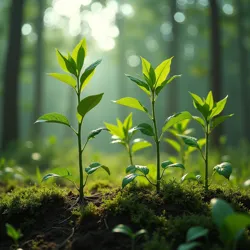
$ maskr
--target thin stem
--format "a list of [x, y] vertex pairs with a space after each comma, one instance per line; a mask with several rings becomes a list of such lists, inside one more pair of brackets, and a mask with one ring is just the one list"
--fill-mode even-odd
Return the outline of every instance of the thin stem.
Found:
[[[80, 122], [78, 122], [78, 130], [77, 134], [78, 140], [78, 149], [79, 165], [80, 183], [79, 191], [79, 195], [80, 195], [79, 199], [80, 205], [83, 201], [84, 197], [83, 188], [84, 188], [83, 179], [83, 172], [82, 155], [82, 149], [81, 134], [82, 120], [82, 118]], [[80, 84], [79, 77], [77, 77], [77, 96], [78, 106], [80, 103], [80, 95], [81, 93], [80, 88]], [[85, 144], [86, 146], [86, 143]]]
[[156, 186], [158, 185], [154, 183], [150, 181], [150, 180], [145, 174], [144, 176], [151, 185]]
[[83, 185], [84, 188], [86, 184], [89, 176], [88, 174]]
[[205, 163], [205, 190], [207, 193], [208, 189], [208, 146], [209, 130], [209, 124], [210, 123], [206, 122], [206, 126], [205, 137], [206, 141], [205, 148], [205, 159], [204, 157]]
[[128, 152], [130, 161], [130, 165], [134, 165], [133, 162], [132, 153], [131, 148], [129, 144], [129, 142], [126, 147], [127, 147]]
[[161, 181], [160, 172], [160, 142], [158, 136], [157, 125], [155, 111], [155, 100], [154, 91], [152, 94], [151, 104], [152, 106], [152, 119], [154, 127], [155, 137], [154, 136], [156, 146], [157, 160], [157, 176], [156, 181], [157, 179], [156, 190], [158, 194], [160, 191], [160, 179]]

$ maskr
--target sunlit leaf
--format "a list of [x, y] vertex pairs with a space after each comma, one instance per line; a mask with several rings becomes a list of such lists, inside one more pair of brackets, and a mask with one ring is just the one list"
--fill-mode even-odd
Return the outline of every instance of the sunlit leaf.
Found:
[[199, 148], [199, 146], [197, 138], [189, 136], [182, 135], [178, 135], [183, 141], [185, 144], [191, 147]]
[[155, 95], [159, 95], [159, 94], [164, 87], [168, 84], [172, 82], [175, 78], [178, 78], [182, 76], [180, 75], [175, 75], [173, 76], [169, 79], [167, 79], [163, 82], [162, 82], [160, 86], [156, 87], [155, 93], [157, 94]]
[[67, 68], [66, 64], [67, 58], [62, 55], [59, 51], [59, 50], [56, 49], [56, 52], [57, 60], [60, 66], [65, 72], [70, 73], [70, 72]]
[[48, 75], [58, 80], [67, 84], [73, 88], [75, 89], [76, 85], [76, 81], [71, 75], [65, 74], [53, 73], [49, 73]]
[[125, 97], [118, 100], [112, 102], [114, 102], [118, 104], [133, 108], [137, 109], [144, 112], [147, 112], [147, 109], [135, 98], [129, 97]]
[[156, 79], [156, 88], [162, 84], [167, 78], [170, 71], [171, 62], [173, 57], [171, 57], [171, 58], [164, 61], [156, 67], [155, 71]]
[[204, 128], [205, 128], [205, 121], [200, 117], [196, 116], [192, 116], [193, 119], [197, 122]]
[[225, 98], [215, 104], [215, 107], [212, 109], [211, 118], [216, 116], [217, 115], [218, 115], [223, 111], [227, 101], [228, 96], [225, 97]]
[[121, 233], [127, 235], [131, 238], [133, 238], [133, 234], [132, 230], [128, 227], [122, 224], [117, 225], [115, 228], [113, 228], [112, 232], [117, 233]]
[[70, 124], [68, 120], [64, 115], [57, 113], [49, 113], [45, 114], [38, 118], [36, 122], [35, 123], [49, 122], [50, 123], [57, 123], [65, 125], [70, 127]]
[[110, 176], [110, 171], [108, 167], [101, 164], [97, 162], [93, 162], [95, 163], [91, 163], [89, 166], [85, 168], [85, 172], [89, 175], [93, 173], [97, 170], [101, 168], [104, 169]]
[[170, 145], [178, 152], [180, 152], [181, 148], [180, 144], [176, 141], [171, 139], [167, 139], [169, 138], [163, 140], [168, 143]]
[[129, 174], [123, 178], [122, 184], [122, 188], [123, 188], [133, 181], [136, 177], [141, 176], [138, 174], [133, 173]]
[[87, 46], [86, 39], [82, 39], [76, 46], [73, 51], [72, 54], [72, 58], [73, 58], [75, 62], [77, 62], [77, 58], [78, 54], [80, 48], [83, 48], [84, 50], [85, 57], [87, 54]]
[[209, 108], [209, 110], [212, 110], [213, 109], [214, 103], [212, 91], [209, 91], [209, 92], [206, 99], [206, 103], [208, 104]]
[[134, 172], [138, 171], [144, 174], [145, 175], [147, 175], [149, 172], [149, 170], [147, 166], [135, 165], [131, 165], [126, 168], [126, 173], [136, 173]]
[[135, 77], [131, 76], [127, 74], [125, 74], [130, 80], [134, 82], [148, 95], [150, 95], [150, 91], [149, 87], [147, 83]]
[[15, 241], [17, 241], [23, 236], [20, 230], [18, 228], [18, 230], [14, 228], [11, 224], [7, 223], [5, 224], [6, 228], [7, 235], [13, 239]]
[[100, 127], [102, 128], [98, 128], [96, 129], [91, 131], [88, 136], [87, 139], [88, 140], [95, 138], [95, 136], [97, 136], [100, 132], [105, 130], [108, 131], [108, 129], [104, 127]]
[[142, 71], [144, 76], [145, 76], [150, 87], [153, 88], [154, 85], [156, 80], [155, 72], [152, 66], [151, 65], [145, 58], [141, 57], [142, 65]]
[[106, 127], [112, 135], [115, 135], [119, 138], [124, 139], [124, 134], [123, 130], [120, 130], [118, 126], [111, 124], [104, 122], [106, 123], [104, 123]]
[[233, 116], [233, 114], [229, 114], [231, 115], [228, 115], [216, 117], [213, 119], [212, 118], [211, 130], [213, 129], [222, 123], [229, 118]]
[[153, 146], [152, 145], [152, 144], [145, 140], [141, 139], [135, 139], [132, 143], [132, 153], [136, 153], [134, 152], [141, 150], [145, 148]]

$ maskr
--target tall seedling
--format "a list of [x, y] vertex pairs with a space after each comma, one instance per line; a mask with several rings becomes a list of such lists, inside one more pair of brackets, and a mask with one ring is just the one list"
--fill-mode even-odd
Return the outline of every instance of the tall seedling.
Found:
[[[205, 169], [205, 190], [207, 191], [209, 186], [208, 181], [208, 169], [209, 151], [208, 153], [209, 145], [209, 137], [213, 130], [227, 119], [233, 116], [233, 114], [221, 116], [219, 116], [224, 109], [227, 101], [228, 96], [218, 102], [214, 102], [212, 91], [210, 91], [205, 99], [200, 97], [196, 94], [190, 93], [193, 100], [193, 104], [195, 108], [201, 113], [201, 117], [193, 116], [193, 119], [198, 122], [201, 126], [204, 132], [205, 136], [205, 152], [202, 151], [201, 146], [198, 142], [197, 138], [188, 136], [181, 136], [181, 137], [186, 145], [197, 148], [199, 150], [204, 161]], [[218, 173], [228, 179], [232, 173], [232, 169], [231, 164], [227, 162], [223, 162], [213, 168], [214, 173]]]
[[[80, 181], [79, 188], [77, 188], [79, 192], [79, 201], [82, 205], [84, 197], [84, 189], [89, 175], [96, 171], [97, 169], [102, 168], [109, 174], [110, 174], [108, 167], [96, 162], [91, 164], [85, 169], [86, 175], [85, 182], [83, 176], [83, 167], [82, 156], [83, 152], [89, 141], [99, 134], [102, 130], [106, 130], [106, 128], [99, 128], [90, 132], [86, 139], [84, 145], [82, 142], [82, 133], [81, 133], [83, 121], [87, 113], [91, 110], [98, 105], [102, 98], [103, 93], [95, 95], [91, 95], [81, 99], [81, 94], [85, 88], [88, 84], [94, 73], [97, 66], [100, 64], [101, 60], [96, 61], [84, 70], [83, 69], [84, 62], [87, 52], [87, 48], [85, 39], [84, 39], [78, 43], [71, 55], [69, 52], [67, 56], [62, 55], [57, 49], [56, 51], [57, 59], [60, 66], [67, 74], [55, 73], [50, 73], [49, 75], [62, 82], [67, 84], [75, 91], [77, 99], [77, 105], [76, 116], [78, 123], [77, 129], [73, 128], [69, 121], [67, 117], [61, 114], [55, 113], [49, 113], [39, 117], [35, 123], [47, 122], [52, 123], [57, 123], [62, 124], [70, 128], [75, 134], [77, 138], [78, 147], [79, 173]], [[65, 177], [50, 173], [43, 178], [43, 180], [53, 177]]]
[[[170, 67], [172, 58], [168, 59], [164, 61], [154, 69], [149, 62], [145, 59], [141, 57], [142, 65], [142, 72], [144, 80], [139, 79], [129, 75], [126, 76], [136, 84], [142, 91], [146, 93], [150, 101], [151, 107], [151, 112], [135, 98], [129, 97], [125, 97], [113, 102], [118, 104], [133, 108], [141, 111], [147, 114], [147, 115], [151, 121], [152, 127], [150, 124], [144, 123], [139, 124], [135, 129], [139, 130], [145, 135], [153, 137], [156, 147], [156, 166], [157, 170], [156, 183], [150, 183], [156, 186], [157, 194], [160, 190], [160, 182], [163, 176], [165, 170], [170, 167], [174, 167], [185, 168], [182, 164], [167, 161], [160, 163], [160, 143], [164, 133], [172, 126], [177, 123], [183, 120], [192, 118], [191, 114], [185, 111], [180, 113], [175, 114], [167, 118], [162, 128], [160, 134], [157, 127], [157, 123], [156, 110], [155, 104], [158, 96], [164, 87], [168, 84], [172, 82], [172, 80], [179, 76], [177, 75], [173, 76], [169, 79], [167, 79], [170, 71]], [[145, 166], [139, 166], [135, 165], [133, 166], [129, 166], [127, 170], [130, 174], [126, 176], [123, 180], [122, 186], [124, 187], [138, 176], [146, 177], [150, 170]], [[160, 166], [163, 169], [162, 174]]]

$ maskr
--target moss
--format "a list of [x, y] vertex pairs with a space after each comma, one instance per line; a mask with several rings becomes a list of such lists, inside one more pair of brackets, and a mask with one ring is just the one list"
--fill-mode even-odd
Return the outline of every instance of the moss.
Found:
[[146, 250], [170, 250], [170, 249], [169, 245], [164, 237], [155, 232], [152, 236], [150, 240], [149, 238], [144, 245], [143, 243], [143, 249]]

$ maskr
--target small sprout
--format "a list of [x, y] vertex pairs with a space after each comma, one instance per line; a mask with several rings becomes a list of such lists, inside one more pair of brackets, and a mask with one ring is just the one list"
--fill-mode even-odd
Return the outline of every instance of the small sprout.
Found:
[[6, 223], [5, 225], [6, 227], [6, 231], [8, 236], [11, 237], [14, 242], [16, 247], [18, 247], [18, 243], [19, 239], [23, 236], [19, 228], [18, 230], [14, 228], [11, 224]]
[[131, 250], [135, 250], [135, 242], [138, 237], [147, 233], [148, 232], [144, 229], [142, 229], [138, 231], [135, 233], [134, 234], [130, 227], [127, 226], [122, 224], [117, 225], [115, 228], [113, 228], [112, 232], [115, 233], [121, 233], [127, 235], [131, 240]]

